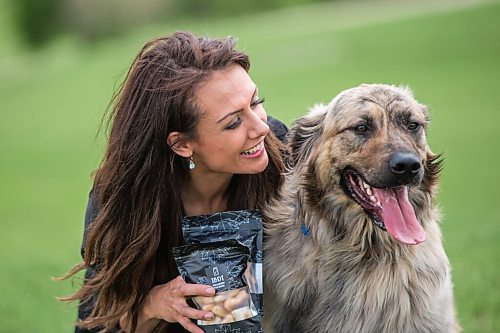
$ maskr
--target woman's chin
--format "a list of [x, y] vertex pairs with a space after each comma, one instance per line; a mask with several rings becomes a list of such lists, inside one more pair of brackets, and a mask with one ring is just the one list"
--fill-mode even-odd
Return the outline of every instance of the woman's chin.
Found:
[[245, 174], [257, 174], [263, 172], [267, 167], [269, 163], [269, 159], [266, 151], [258, 159], [254, 160], [249, 160], [245, 161], [241, 171], [241, 172], [238, 173]]
[[262, 159], [259, 164], [259, 165], [254, 173], [255, 174], [263, 172], [267, 167], [269, 163], [269, 159], [268, 158], [267, 153], [263, 153], [265, 154], [261, 157]]

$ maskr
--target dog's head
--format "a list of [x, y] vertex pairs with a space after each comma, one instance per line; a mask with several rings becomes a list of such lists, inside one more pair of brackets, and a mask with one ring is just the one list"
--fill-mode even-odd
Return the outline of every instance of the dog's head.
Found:
[[416, 216], [414, 206], [422, 193], [433, 194], [440, 168], [438, 157], [431, 152], [427, 144], [425, 131], [429, 120], [427, 108], [416, 101], [408, 88], [376, 84], [371, 85], [366, 84], [342, 92], [326, 106], [318, 105], [306, 116], [295, 123], [290, 132], [290, 165], [300, 167], [301, 164], [310, 170], [306, 173], [314, 176], [314, 185], [316, 193], [331, 193], [336, 191], [335, 195], [356, 203], [360, 210], [370, 218], [375, 225], [387, 231], [399, 241], [408, 244], [417, 244], [425, 240], [425, 231]]

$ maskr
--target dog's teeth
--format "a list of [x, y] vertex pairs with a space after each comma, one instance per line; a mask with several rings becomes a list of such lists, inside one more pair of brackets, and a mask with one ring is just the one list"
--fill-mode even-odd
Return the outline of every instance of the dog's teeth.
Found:
[[362, 180], [362, 184], [364, 188], [366, 193], [370, 196], [372, 195], [372, 190], [370, 186], [371, 185], [369, 185], [363, 181]]
[[369, 197], [371, 201], [375, 203], [376, 201], [377, 203], [377, 200], [375, 196], [371, 195]]

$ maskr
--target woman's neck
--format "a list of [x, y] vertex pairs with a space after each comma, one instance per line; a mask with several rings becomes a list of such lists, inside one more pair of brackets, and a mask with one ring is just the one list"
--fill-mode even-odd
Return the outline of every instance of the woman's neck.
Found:
[[208, 176], [193, 172], [190, 176], [184, 183], [182, 190], [182, 200], [186, 216], [203, 215], [227, 210], [227, 198], [226, 194], [232, 178], [232, 175], [228, 174], [212, 174]]

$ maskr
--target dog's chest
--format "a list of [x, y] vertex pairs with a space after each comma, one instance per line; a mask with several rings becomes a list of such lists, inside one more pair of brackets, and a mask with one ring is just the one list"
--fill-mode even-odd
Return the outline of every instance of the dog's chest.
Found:
[[[366, 256], [359, 262], [330, 262], [319, 272], [318, 281], [318, 293], [309, 313], [310, 325], [314, 322], [329, 323], [326, 327], [317, 327], [317, 332], [367, 332], [448, 332], [448, 323], [443, 323], [442, 318], [450, 318], [442, 312], [449, 311], [452, 298], [450, 280], [447, 267], [447, 261], [438, 259], [431, 262], [414, 262], [403, 260], [396, 262], [380, 262]], [[349, 330], [344, 329], [351, 326]]]

